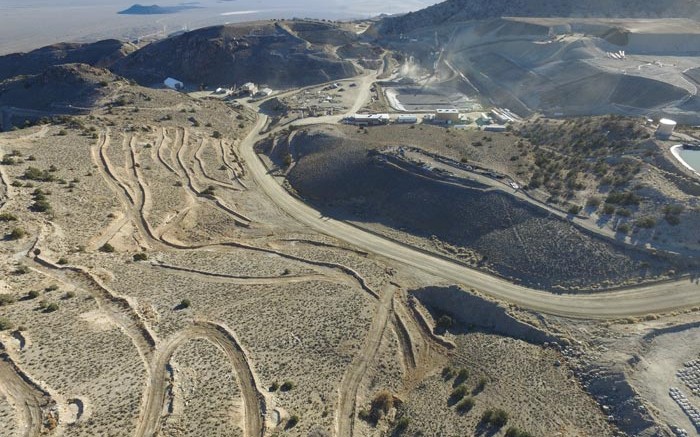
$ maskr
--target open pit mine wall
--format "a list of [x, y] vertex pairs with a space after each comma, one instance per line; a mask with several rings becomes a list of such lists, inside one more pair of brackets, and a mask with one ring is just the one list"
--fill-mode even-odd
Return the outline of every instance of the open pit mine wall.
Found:
[[466, 292], [457, 287], [430, 287], [411, 292], [424, 306], [433, 311], [447, 314], [464, 325], [472, 325], [481, 329], [535, 344], [558, 342], [561, 340], [535, 327], [519, 321], [507, 313], [505, 308], [497, 304]]

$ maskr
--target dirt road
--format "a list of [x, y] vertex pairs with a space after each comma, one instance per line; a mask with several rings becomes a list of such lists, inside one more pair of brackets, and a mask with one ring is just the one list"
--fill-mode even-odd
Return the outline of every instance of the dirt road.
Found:
[[158, 434], [162, 420], [162, 414], [169, 389], [169, 374], [168, 366], [175, 351], [183, 344], [192, 339], [202, 338], [211, 342], [224, 352], [235, 371], [242, 395], [245, 415], [244, 435], [248, 437], [263, 436], [265, 431], [265, 425], [264, 416], [266, 412], [266, 401], [258, 387], [245, 353], [231, 332], [223, 326], [208, 322], [196, 322], [191, 326], [184, 329], [158, 345], [153, 363], [152, 370], [142, 405], [143, 410], [136, 433], [137, 437], [150, 437]]
[[352, 436], [355, 419], [357, 396], [358, 390], [369, 364], [373, 361], [379, 347], [392, 312], [393, 304], [393, 297], [396, 290], [395, 286], [387, 286], [381, 293], [375, 314], [361, 350], [355, 356], [346, 371], [339, 387], [339, 398], [336, 416], [336, 435], [340, 437]]
[[19, 412], [16, 416], [17, 430], [19, 433], [14, 434], [30, 437], [39, 436], [42, 432], [43, 417], [42, 408], [48, 405], [50, 399], [48, 395], [44, 393], [24, 379], [16, 367], [7, 354], [0, 349], [0, 393], [4, 394], [10, 403]]
[[[276, 205], [296, 220], [326, 235], [337, 238], [365, 251], [391, 259], [455, 283], [474, 288], [494, 297], [527, 308], [546, 313], [578, 318], [608, 319], [662, 312], [700, 305], [700, 285], [687, 279], [678, 281], [647, 285], [624, 290], [581, 295], [555, 294], [518, 285], [480, 271], [469, 268], [437, 255], [360, 229], [345, 222], [322, 216], [318, 211], [288, 194], [267, 170], [254, 151], [254, 144], [261, 138], [259, 134], [268, 119], [264, 114], [259, 114], [257, 122], [249, 134], [240, 144], [240, 152], [253, 180]], [[359, 102], [354, 106], [362, 106]]]

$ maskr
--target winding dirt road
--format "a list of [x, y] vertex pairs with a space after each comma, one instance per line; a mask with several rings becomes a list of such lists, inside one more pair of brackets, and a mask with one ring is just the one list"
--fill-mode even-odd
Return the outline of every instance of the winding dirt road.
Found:
[[355, 421], [357, 394], [361, 383], [369, 364], [373, 361], [379, 347], [391, 315], [393, 306], [393, 297], [396, 290], [394, 286], [387, 286], [382, 292], [371, 325], [361, 349], [355, 356], [346, 371], [339, 387], [339, 398], [336, 416], [336, 435], [340, 437], [352, 436]]
[[0, 349], [0, 393], [4, 394], [10, 403], [18, 412], [17, 416], [18, 434], [29, 437], [39, 436], [42, 432], [43, 416], [42, 409], [49, 404], [50, 398], [47, 394], [37, 388], [22, 377], [22, 373], [15, 365], [6, 353]]
[[169, 373], [168, 366], [175, 351], [183, 344], [190, 340], [200, 338], [208, 340], [224, 352], [235, 371], [242, 395], [245, 416], [244, 435], [248, 437], [264, 436], [265, 430], [264, 416], [266, 412], [266, 400], [258, 388], [256, 380], [245, 353], [232, 333], [223, 326], [208, 322], [195, 322], [192, 326], [185, 328], [159, 344], [153, 364], [151, 373], [142, 405], [143, 411], [136, 434], [137, 437], [149, 437], [158, 434], [162, 421], [162, 416], [169, 384]]
[[[274, 203], [294, 219], [322, 233], [346, 242], [365, 251], [382, 256], [458, 284], [477, 289], [495, 298], [510, 302], [522, 307], [550, 314], [587, 319], [608, 319], [672, 311], [678, 309], [700, 305], [700, 285], [687, 279], [677, 281], [645, 285], [629, 289], [591, 294], [556, 294], [511, 283], [505, 280], [465, 266], [448, 259], [358, 228], [348, 223], [324, 216], [318, 211], [289, 194], [267, 170], [254, 151], [255, 143], [264, 138], [259, 134], [267, 122], [267, 116], [260, 113], [254, 127], [246, 138], [241, 142], [239, 150], [253, 180]], [[328, 119], [304, 119], [302, 125], [334, 121], [343, 116], [335, 116]], [[359, 98], [352, 110], [363, 106]], [[367, 95], [363, 90], [360, 94], [361, 98]], [[362, 86], [367, 86], [367, 81], [363, 81]]]

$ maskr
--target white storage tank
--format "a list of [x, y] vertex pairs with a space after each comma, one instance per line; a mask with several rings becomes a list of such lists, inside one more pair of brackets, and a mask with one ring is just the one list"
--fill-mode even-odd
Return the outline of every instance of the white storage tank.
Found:
[[663, 117], [659, 122], [658, 129], [657, 127], [656, 135], [660, 138], [668, 138], [672, 135], [677, 124], [674, 120], [667, 119]]

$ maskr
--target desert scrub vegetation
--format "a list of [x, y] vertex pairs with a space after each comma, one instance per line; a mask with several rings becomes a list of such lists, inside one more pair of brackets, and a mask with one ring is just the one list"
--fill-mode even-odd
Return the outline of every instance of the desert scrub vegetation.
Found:
[[5, 317], [0, 317], [0, 331], [9, 330], [13, 328], [13, 324]]
[[9, 294], [0, 294], [0, 307], [9, 305], [15, 302], [16, 300], [14, 296]]
[[509, 417], [507, 412], [502, 409], [487, 409], [482, 415], [481, 419], [481, 423], [486, 426], [491, 427], [500, 428], [506, 425]]
[[394, 428], [394, 435], [400, 435], [406, 432], [407, 431], [410, 424], [410, 419], [406, 416], [402, 416], [397, 420], [395, 425]]
[[469, 396], [461, 400], [456, 406], [456, 411], [460, 413], [460, 414], [464, 414], [468, 412], [474, 407], [475, 403], [475, 401], [473, 397]]
[[502, 428], [508, 421], [508, 412], [499, 408], [494, 409], [489, 409], [485, 411], [481, 416], [481, 421], [484, 425], [493, 427], [498, 428]]
[[133, 260], [136, 261], [146, 261], [148, 258], [147, 254], [142, 252], [133, 255]]
[[505, 434], [505, 437], [534, 437], [531, 433], [521, 430], [518, 428], [510, 426], [507, 430]]
[[465, 397], [469, 392], [468, 388], [463, 384], [459, 385], [453, 389], [450, 395], [450, 401], [455, 402], [459, 401]]
[[107, 243], [106, 243], [98, 249], [102, 252], [105, 253], [112, 253], [116, 250], [115, 249], [111, 244]]
[[23, 228], [15, 227], [6, 235], [6, 239], [9, 240], [18, 240], [26, 236], [26, 230], [25, 232]]
[[635, 226], [639, 227], [640, 228], [648, 229], [652, 228], [657, 225], [656, 224], [656, 219], [650, 216], [643, 216], [635, 221]]
[[285, 426], [286, 429], [290, 429], [294, 427], [299, 423], [300, 419], [298, 415], [292, 415], [288, 420]]
[[53, 182], [56, 178], [52, 173], [56, 171], [55, 167], [51, 167], [47, 170], [41, 170], [37, 167], [29, 166], [24, 172], [22, 176], [25, 180], [29, 180], [41, 182]]
[[18, 218], [14, 215], [10, 213], [0, 213], [0, 222], [5, 222], [16, 221], [17, 219]]
[[285, 392], [287, 392], [291, 390], [295, 387], [294, 383], [291, 381], [286, 381], [279, 387], [280, 391]]

